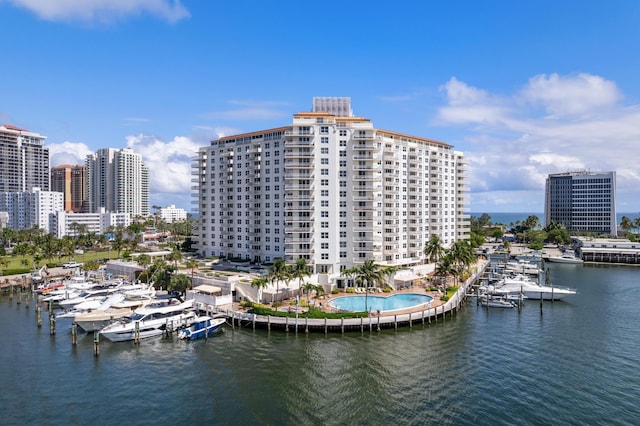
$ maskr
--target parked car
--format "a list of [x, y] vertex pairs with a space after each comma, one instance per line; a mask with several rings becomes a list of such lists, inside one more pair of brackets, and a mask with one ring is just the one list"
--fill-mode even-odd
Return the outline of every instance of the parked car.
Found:
[[80, 267], [83, 266], [83, 263], [80, 263], [73, 261], [66, 263], [63, 264], [63, 268], [67, 269]]

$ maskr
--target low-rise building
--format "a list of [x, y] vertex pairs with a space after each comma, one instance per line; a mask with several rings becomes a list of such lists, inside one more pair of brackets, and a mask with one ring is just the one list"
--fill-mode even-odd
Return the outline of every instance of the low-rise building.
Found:
[[640, 264], [640, 242], [633, 242], [627, 239], [605, 238], [577, 237], [573, 237], [579, 256], [586, 262], [616, 263], [631, 264]]
[[167, 223], [171, 223], [184, 220], [187, 218], [187, 210], [180, 208], [176, 208], [175, 205], [170, 205], [164, 208], [161, 208], [159, 213], [161, 218]]
[[108, 213], [103, 210], [99, 213], [71, 213], [62, 211], [58, 211], [52, 218], [49, 232], [57, 236], [57, 238], [61, 238], [66, 235], [73, 236], [90, 233], [105, 234], [110, 227], [115, 228], [120, 226], [124, 228], [128, 227], [132, 221], [129, 213]]

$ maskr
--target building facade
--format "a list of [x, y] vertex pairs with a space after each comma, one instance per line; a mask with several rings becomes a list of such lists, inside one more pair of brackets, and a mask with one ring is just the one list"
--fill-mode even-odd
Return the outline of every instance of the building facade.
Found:
[[160, 209], [159, 214], [161, 219], [168, 223], [171, 223], [184, 220], [187, 218], [187, 210], [180, 208], [176, 208], [175, 205], [171, 205]]
[[64, 211], [71, 212], [77, 213], [86, 212], [88, 208], [87, 203], [87, 169], [86, 165], [59, 165], [51, 168], [51, 190], [64, 193]]
[[50, 190], [49, 163], [49, 149], [44, 147], [45, 136], [9, 125], [0, 125], [0, 192], [23, 192], [30, 191], [35, 187], [40, 188], [44, 191]]
[[98, 213], [103, 207], [107, 212], [122, 213], [128, 213], [134, 216], [138, 215], [146, 217], [149, 213], [149, 197], [150, 193], [148, 168], [142, 160], [142, 156], [127, 148], [121, 149], [106, 148], [99, 150], [95, 153], [87, 156], [86, 164], [87, 168], [88, 204], [88, 212]]
[[200, 149], [193, 164], [192, 179], [198, 214], [198, 227], [195, 246], [201, 255], [248, 259], [258, 262], [269, 262], [282, 257], [289, 263], [304, 257], [317, 273], [338, 275], [344, 269], [371, 260], [383, 265], [410, 266], [425, 263], [424, 246], [432, 235], [439, 235], [446, 246], [469, 236], [468, 193], [464, 156], [445, 143], [376, 128], [369, 119], [353, 116], [349, 98], [314, 98], [312, 112], [294, 113], [292, 125], [221, 138]]
[[590, 233], [613, 235], [617, 235], [617, 225], [615, 201], [616, 185], [615, 172], [594, 173], [585, 171], [550, 174], [546, 180], [545, 203], [545, 226], [554, 221], [565, 226], [569, 232]]
[[63, 211], [63, 194], [59, 192], [49, 191], [43, 191], [39, 188], [33, 188], [33, 191], [25, 192], [0, 192], [0, 211], [8, 212], [8, 220], [7, 227], [15, 229], [26, 229], [37, 227], [49, 232], [50, 230], [50, 221], [53, 215], [60, 211]]
[[50, 223], [50, 233], [59, 238], [66, 236], [77, 236], [83, 233], [105, 234], [110, 227], [116, 228], [118, 227], [127, 228], [131, 223], [131, 216], [127, 213], [106, 213], [104, 210], [98, 213], [76, 213], [61, 211], [53, 216]]

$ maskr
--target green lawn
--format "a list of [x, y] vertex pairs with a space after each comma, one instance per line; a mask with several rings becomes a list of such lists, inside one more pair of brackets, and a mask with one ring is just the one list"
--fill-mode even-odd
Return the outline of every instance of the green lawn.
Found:
[[[73, 259], [77, 262], [85, 263], [92, 260], [110, 258], [117, 258], [117, 252], [113, 250], [101, 250], [99, 251], [90, 251], [80, 255], [75, 253], [73, 256], [65, 256], [61, 258], [45, 259], [41, 260], [40, 265], [41, 267], [45, 262], [49, 265], [55, 264], [59, 266]], [[2, 257], [8, 261], [8, 265], [5, 269], [4, 265], [1, 270], [18, 270], [18, 269], [31, 271], [33, 266], [33, 256], [27, 255], [25, 256], [4, 256]], [[23, 259], [27, 261], [27, 266], [24, 266]]]

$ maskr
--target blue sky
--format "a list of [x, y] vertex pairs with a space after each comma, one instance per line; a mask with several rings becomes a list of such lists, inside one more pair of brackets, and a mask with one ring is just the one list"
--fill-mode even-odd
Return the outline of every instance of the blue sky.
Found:
[[638, 166], [640, 139], [640, 2], [634, 0], [600, 1], [405, 1], [395, 2], [371, 1], [278, 2], [193, 0], [0, 0], [0, 47], [2, 51], [0, 121], [47, 135], [53, 164], [82, 163], [86, 154], [105, 147], [130, 147], [143, 155], [152, 175], [151, 202], [155, 205], [175, 204], [190, 210], [190, 160], [196, 150], [218, 136], [288, 125], [293, 113], [310, 110], [312, 96], [351, 96], [354, 114], [371, 119], [376, 127], [444, 141], [463, 151], [470, 165], [471, 212], [543, 212], [545, 175], [572, 170], [617, 171], [618, 212], [640, 212], [640, 171]]

